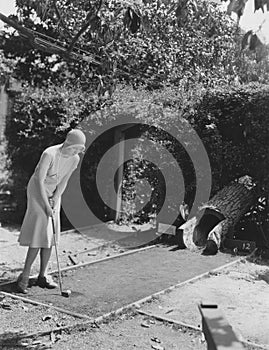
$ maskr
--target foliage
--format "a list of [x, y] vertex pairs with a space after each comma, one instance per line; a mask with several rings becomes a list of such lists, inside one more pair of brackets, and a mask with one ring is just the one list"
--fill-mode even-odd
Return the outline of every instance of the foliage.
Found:
[[[106, 120], [126, 115], [133, 115], [146, 124], [155, 126], [136, 131], [137, 143], [130, 153], [131, 161], [126, 164], [124, 182], [122, 191], [126, 210], [123, 220], [137, 220], [142, 218], [145, 213], [141, 212], [136, 217], [126, 209], [128, 208], [135, 212], [134, 203], [141, 207], [139, 202], [144, 201], [145, 197], [150, 198], [146, 210], [146, 216], [156, 213], [161, 207], [164, 194], [163, 184], [159, 174], [152, 164], [154, 160], [154, 153], [152, 149], [157, 149], [157, 153], [161, 159], [161, 165], [159, 169], [161, 172], [168, 167], [176, 177], [176, 162], [172, 163], [163, 150], [168, 149], [173, 155], [184, 171], [184, 175], [186, 190], [185, 199], [191, 205], [196, 187], [194, 171], [187, 156], [177, 143], [185, 131], [181, 122], [183, 117], [189, 121], [198, 134], [206, 149], [210, 160], [212, 175], [212, 195], [231, 181], [247, 174], [253, 178], [257, 187], [257, 194], [262, 202], [258, 206], [263, 215], [262, 222], [266, 220], [266, 207], [268, 203], [267, 195], [269, 185], [268, 170], [268, 144], [269, 90], [268, 85], [252, 84], [244, 86], [231, 86], [223, 88], [205, 89], [196, 85], [196, 89], [187, 89], [183, 82], [180, 88], [167, 87], [163, 90], [151, 92], [140, 89], [124, 88], [123, 92], [118, 88], [113, 97], [113, 104], [97, 112], [99, 119]], [[178, 201], [172, 196], [169, 201], [169, 209], [177, 211]], [[169, 135], [169, 130], [173, 130], [177, 136], [176, 140]], [[144, 142], [145, 138], [153, 141], [152, 147]], [[252, 216], [257, 212], [257, 206], [253, 209]], [[145, 191], [145, 180], [149, 185]], [[174, 183], [171, 177], [170, 182], [169, 186]], [[133, 195], [135, 188], [137, 195]]]
[[[51, 86], [46, 90], [28, 87], [17, 100], [7, 126], [8, 152], [14, 187], [19, 206], [18, 213], [23, 214], [25, 207], [25, 186], [44, 148], [52, 144], [61, 142], [67, 130], [76, 125], [83, 119], [83, 124], [87, 130], [98, 131], [101, 125], [109, 125], [114, 120], [124, 124], [125, 116], [132, 116], [139, 121], [140, 126], [130, 131], [130, 138], [135, 138], [136, 143], [129, 151], [129, 161], [125, 164], [124, 179], [122, 190], [125, 213], [121, 220], [147, 220], [160, 211], [166, 196], [162, 174], [169, 169], [169, 177], [165, 178], [168, 188], [172, 186], [178, 174], [178, 163], [182, 170], [185, 183], [185, 191], [182, 198], [191, 205], [194, 197], [196, 185], [196, 177], [204, 174], [197, 174], [181, 140], [186, 139], [186, 129], [183, 122], [186, 118], [198, 134], [209, 156], [212, 174], [212, 195], [218, 190], [234, 179], [247, 174], [252, 176], [257, 185], [258, 194], [262, 201], [260, 205], [264, 223], [264, 207], [268, 206], [268, 199], [267, 195], [269, 186], [268, 171], [268, 143], [269, 89], [267, 85], [253, 84], [242, 86], [232, 86], [224, 88], [206, 89], [195, 83], [195, 89], [182, 81], [179, 87], [166, 87], [160, 90], [150, 91], [142, 87], [135, 89], [129, 86], [119, 86], [112, 97], [100, 104], [98, 96], [78, 90], [74, 91], [67, 86], [59, 88]], [[87, 171], [84, 175], [83, 183], [85, 194], [89, 201], [94, 201], [98, 212], [105, 214], [107, 208], [102, 208], [103, 204], [93, 190], [95, 185], [95, 172], [99, 161], [107, 149], [113, 145], [113, 133], [100, 138], [85, 156], [83, 162]], [[179, 203], [174, 193], [167, 199], [167, 212], [177, 211]], [[200, 145], [192, 144], [194, 151]], [[165, 150], [175, 158], [171, 159]]]
[[[250, 31], [244, 34], [238, 32], [238, 27], [225, 12], [219, 10], [214, 2], [190, 0], [167, 1], [163, 0], [144, 1], [140, 0], [117, 1], [113, 0], [94, 0], [90, 1], [76, 0], [71, 2], [67, 0], [48, 0], [44, 2], [28, 0], [18, 0], [16, 3], [18, 14], [11, 19], [32, 31], [19, 37], [17, 32], [5, 32], [1, 34], [0, 47], [4, 49], [6, 56], [17, 59], [15, 73], [17, 77], [39, 86], [52, 83], [60, 84], [67, 81], [79, 83], [86, 89], [98, 90], [101, 95], [105, 93], [111, 94], [119, 80], [134, 84], [143, 84], [152, 89], [170, 83], [177, 83], [183, 76], [193, 80], [199, 79], [204, 85], [211, 85], [238, 80], [242, 82], [258, 81], [265, 83], [268, 75], [268, 47], [262, 44], [256, 35]], [[230, 10], [239, 14], [245, 2], [232, 0]], [[64, 50], [63, 58], [58, 52]]]
[[[35, 1], [17, 1], [18, 15], [14, 19], [33, 31], [40, 33], [42, 40], [51, 40], [51, 44], [61, 46], [89, 58], [89, 62], [83, 59], [63, 61], [58, 55], [50, 54], [51, 50], [34, 49], [30, 39], [25, 43], [21, 37], [8, 33], [2, 37], [2, 46], [9, 57], [19, 57], [16, 73], [19, 77], [35, 84], [46, 84], [50, 81], [59, 83], [64, 80], [75, 81], [79, 79], [84, 88], [97, 88], [101, 94], [106, 91], [113, 92], [116, 80], [125, 81], [132, 84], [143, 84], [151, 88], [159, 87], [167, 83], [178, 83], [182, 77], [197, 78], [205, 85], [212, 84], [212, 80], [227, 81], [233, 79], [235, 58], [234, 54], [236, 45], [235, 36], [235, 26], [231, 19], [224, 13], [218, 10], [217, 6], [204, 1], [182, 1], [177, 4], [172, 1], [121, 1], [111, 0], [103, 1], [95, 0], [90, 2], [80, 1], [46, 1], [46, 7]], [[91, 63], [91, 56], [95, 63]]]
[[[247, 174], [251, 176], [256, 184], [257, 196], [259, 199], [242, 220], [240, 224], [248, 228], [254, 221], [264, 225], [263, 230], [268, 230], [268, 224], [269, 220], [268, 213], [269, 200], [268, 195], [269, 185], [268, 166], [269, 168], [268, 149], [269, 119], [269, 85], [253, 84], [233, 86], [225, 89], [221, 88], [207, 91], [198, 107], [193, 115], [194, 123], [200, 131], [200, 135], [206, 146], [211, 162], [213, 173], [218, 174], [216, 186], [220, 188], [231, 181]], [[207, 128], [202, 125], [211, 120], [210, 129], [215, 131], [218, 136], [218, 143], [212, 142], [213, 140], [206, 141], [204, 134]]]
[[2, 50], [0, 50], [0, 86], [4, 85], [7, 81], [9, 75], [13, 72], [15, 64], [15, 61], [10, 59], [7, 59], [4, 54]]
[[258, 50], [254, 51], [247, 49], [241, 50], [237, 57], [237, 61], [236, 65], [238, 68], [238, 81], [243, 84], [248, 83], [255, 82], [264, 84], [268, 84], [269, 74], [269, 62], [268, 57], [269, 49], [269, 45], [264, 45]]
[[[233, 12], [237, 14], [239, 20], [242, 15], [243, 15], [245, 8], [246, 4], [248, 0], [229, 0], [228, 6], [227, 8], [227, 12], [230, 14]], [[255, 12], [260, 9], [261, 9], [263, 13], [265, 8], [269, 11], [269, 5], [267, 0], [252, 0], [253, 2], [254, 12]], [[228, 0], [223, 0], [221, 1], [227, 2]]]
[[265, 186], [264, 189], [268, 189], [269, 183], [269, 179], [266, 171], [268, 148], [267, 140], [268, 136], [269, 100], [269, 94], [268, 85], [250, 84], [248, 85], [231, 87], [228, 89], [219, 88], [214, 91], [210, 90], [205, 94], [201, 103], [193, 117], [196, 125], [202, 126], [203, 120], [211, 120], [211, 127], [216, 128], [219, 132], [221, 137], [222, 151], [222, 159], [227, 169], [223, 169], [222, 180], [223, 184], [227, 183], [234, 178], [239, 177], [244, 174], [248, 174], [254, 178], [260, 185]]
[[[256, 84], [210, 89], [205, 89], [199, 81], [191, 85], [187, 77], [176, 87], [167, 86], [162, 90], [149, 91], [141, 87], [135, 89], [129, 86], [118, 87], [112, 97], [103, 101], [95, 94], [89, 94], [78, 88], [74, 91], [69, 85], [60, 87], [50, 86], [46, 89], [27, 87], [15, 104], [13, 112], [7, 126], [8, 151], [12, 173], [13, 187], [18, 203], [18, 213], [22, 218], [25, 208], [25, 186], [43, 149], [54, 143], [61, 142], [66, 131], [83, 120], [88, 123], [88, 129], [98, 129], [99, 123], [108, 123], [113, 119], [118, 119], [125, 115], [131, 115], [139, 119], [142, 124], [155, 126], [136, 130], [137, 144], [130, 152], [131, 161], [125, 165], [124, 180], [122, 189], [123, 199], [123, 221], [146, 221], [160, 211], [165, 195], [164, 184], [160, 172], [167, 168], [171, 169], [171, 177], [167, 186], [171, 186], [177, 170], [177, 161], [184, 170], [184, 179], [187, 179], [184, 200], [191, 205], [195, 192], [195, 172], [186, 153], [169, 134], [169, 129], [177, 132], [177, 141], [182, 133], [181, 121], [184, 117], [190, 122], [199, 135], [209, 155], [213, 179], [212, 194], [235, 178], [248, 174], [252, 176], [258, 185], [259, 195], [262, 200], [262, 214], [268, 203], [268, 175], [265, 170], [268, 166], [267, 149], [268, 129], [268, 86]], [[97, 211], [102, 213], [102, 205], [93, 191], [95, 179], [94, 174], [104, 148], [101, 141], [95, 147], [91, 157], [84, 160], [90, 170], [84, 179], [86, 195], [90, 193], [96, 202]], [[145, 143], [144, 139], [150, 139], [153, 147], [161, 158], [160, 170], [154, 167], [154, 158], [148, 161], [153, 153], [152, 148]], [[170, 196], [167, 205], [167, 211], [178, 211], [177, 198]], [[173, 154], [176, 161], [172, 163], [163, 150], [165, 148]], [[257, 213], [257, 206], [252, 214]], [[110, 143], [106, 140], [106, 148]]]
[[[180, 88], [166, 87], [164, 90], [148, 91], [143, 87], [136, 89], [127, 86], [119, 87], [105, 106], [94, 113], [93, 119], [109, 127], [111, 122], [116, 120], [120, 124], [125, 124], [126, 116], [136, 118], [139, 125], [130, 128], [127, 132], [129, 138], [134, 139], [137, 143], [133, 149], [126, 150], [126, 156], [131, 160], [125, 164], [125, 179], [123, 182], [122, 191], [124, 203], [123, 212], [126, 212], [126, 217], [121, 217], [122, 220], [129, 219], [129, 215], [134, 204], [131, 197], [135, 198], [135, 201], [145, 202], [146, 190], [150, 197], [150, 204], [147, 205], [147, 215], [142, 210], [139, 215], [141, 220], [143, 215], [146, 220], [149, 206], [154, 208], [159, 212], [164, 197], [165, 191], [162, 185], [161, 178], [161, 172], [168, 166], [171, 161], [164, 153], [161, 159], [160, 169], [153, 164], [158, 164], [159, 154], [165, 146], [172, 151], [175, 158], [180, 158], [184, 150], [180, 149], [179, 155], [176, 155], [176, 149], [173, 149], [172, 140], [169, 140], [169, 128], [178, 129], [178, 133], [182, 134], [185, 130], [182, 124], [176, 125], [175, 122], [181, 116], [178, 112], [178, 106], [188, 109], [201, 95], [202, 89], [187, 92], [185, 85], [182, 81]], [[111, 143], [106, 135], [99, 140], [98, 146], [94, 145], [93, 150], [89, 153], [87, 150], [84, 169], [88, 169], [96, 162], [96, 158], [100, 159]], [[87, 193], [85, 197], [91, 201], [94, 190], [92, 186], [92, 172], [85, 179], [84, 188]], [[177, 206], [177, 198], [171, 197], [166, 204], [168, 206]], [[184, 175], [187, 179], [188, 170], [190, 174], [189, 179], [193, 178], [193, 169], [189, 166], [190, 170], [186, 169]], [[103, 185], [113, 188], [113, 176], [116, 174], [111, 174], [111, 184], [105, 183]], [[142, 135], [147, 139], [151, 139], [151, 147], [143, 141]], [[169, 187], [172, 188], [173, 178], [169, 176]], [[188, 193], [193, 184], [187, 180]], [[172, 166], [172, 171], [174, 175], [178, 167]], [[131, 188], [131, 183], [136, 187], [135, 192]], [[87, 120], [84, 120], [82, 124], [87, 125]], [[105, 168], [109, 169], [112, 167], [108, 164]], [[131, 175], [127, 171], [132, 168]], [[136, 215], [132, 220], [138, 220]], [[152, 124], [152, 129], [147, 126]], [[112, 146], [113, 144], [113, 134], [112, 136]], [[135, 180], [139, 178], [139, 183]], [[107, 192], [108, 197], [111, 193]], [[96, 126], [97, 132], [99, 127]], [[105, 199], [109, 202], [109, 198]], [[152, 195], [149, 193], [153, 191]], [[150, 189], [148, 183], [150, 183]]]
[[26, 185], [36, 165], [43, 150], [53, 144], [62, 142], [67, 131], [74, 127], [87, 115], [91, 113], [98, 105], [98, 98], [93, 95], [86, 94], [82, 91], [78, 89], [74, 90], [67, 86], [58, 87], [54, 86], [48, 86], [47, 89], [40, 89], [29, 86], [25, 86], [22, 93], [16, 99], [11, 114], [7, 120], [6, 130], [7, 146], [7, 152], [9, 160], [9, 168], [12, 181], [12, 191], [16, 196], [18, 207], [17, 214], [19, 221], [25, 210]]
[[2, 141], [1, 140], [0, 149], [0, 192], [4, 192], [7, 187], [8, 187], [9, 176], [7, 169], [7, 157], [5, 147], [6, 149], [6, 142]]

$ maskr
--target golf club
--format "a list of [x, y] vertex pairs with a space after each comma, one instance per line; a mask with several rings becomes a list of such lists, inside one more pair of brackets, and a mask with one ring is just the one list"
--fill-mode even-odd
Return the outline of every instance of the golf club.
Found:
[[71, 291], [69, 290], [63, 291], [62, 284], [61, 272], [60, 267], [58, 256], [58, 250], [56, 238], [56, 234], [55, 223], [53, 215], [51, 217], [52, 220], [53, 234], [55, 249], [57, 264], [59, 280], [59, 284], [60, 288], [61, 296], [65, 297], [69, 297], [71, 295]]

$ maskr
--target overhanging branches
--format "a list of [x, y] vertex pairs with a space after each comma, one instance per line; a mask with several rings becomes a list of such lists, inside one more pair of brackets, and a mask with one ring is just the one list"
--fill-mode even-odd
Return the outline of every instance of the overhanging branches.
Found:
[[83, 60], [92, 64], [101, 65], [102, 63], [94, 58], [92, 54], [79, 48], [74, 47], [75, 42], [70, 49], [66, 44], [64, 46], [59, 40], [37, 32], [23, 26], [12, 20], [1, 13], [0, 14], [0, 19], [5, 23], [17, 30], [20, 36], [24, 38], [29, 40], [32, 46], [38, 49], [52, 54], [56, 54], [61, 56], [66, 59], [70, 58], [71, 59], [76, 59]]

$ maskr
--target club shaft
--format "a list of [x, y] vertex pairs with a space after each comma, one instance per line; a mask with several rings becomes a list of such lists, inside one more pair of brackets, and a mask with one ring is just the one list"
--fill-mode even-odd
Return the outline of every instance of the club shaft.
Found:
[[62, 286], [61, 270], [60, 267], [58, 255], [58, 250], [56, 238], [56, 234], [55, 223], [53, 216], [51, 218], [52, 220], [53, 234], [55, 249], [57, 265], [59, 278], [59, 284], [61, 293], [61, 295], [63, 291]]

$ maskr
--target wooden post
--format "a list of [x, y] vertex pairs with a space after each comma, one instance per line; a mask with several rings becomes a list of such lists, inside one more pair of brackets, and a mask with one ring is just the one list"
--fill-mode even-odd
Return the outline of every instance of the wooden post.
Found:
[[5, 85], [1, 85], [3, 86], [0, 86], [0, 140], [1, 142], [4, 138], [4, 136], [6, 121], [6, 117], [8, 109], [8, 96], [5, 90]]
[[207, 343], [207, 349], [210, 350], [243, 350], [244, 348], [241, 342], [237, 338], [231, 326], [226, 319], [222, 313], [215, 304], [201, 304], [198, 306], [202, 317], [202, 329], [206, 339]]
[[116, 185], [116, 190], [117, 194], [116, 199], [116, 207], [115, 222], [118, 222], [120, 218], [121, 209], [122, 205], [122, 184], [124, 167], [125, 151], [125, 143], [123, 142], [126, 138], [125, 135], [127, 131], [128, 130], [132, 128], [132, 127], [137, 124], [131, 123], [127, 123], [129, 124], [123, 124], [118, 127], [115, 131], [114, 140], [114, 144], [118, 144], [118, 147], [116, 147], [116, 154], [115, 156], [117, 160], [118, 168], [117, 166], [118, 172], [117, 170]]
[[120, 215], [122, 200], [122, 193], [121, 188], [122, 184], [123, 172], [124, 152], [125, 152], [124, 142], [121, 142], [125, 139], [123, 131], [120, 129], [116, 129], [114, 139], [114, 144], [118, 144], [116, 158], [117, 156], [117, 163], [118, 167], [117, 167], [116, 188], [117, 195], [116, 198], [116, 207], [115, 222], [118, 222]]

